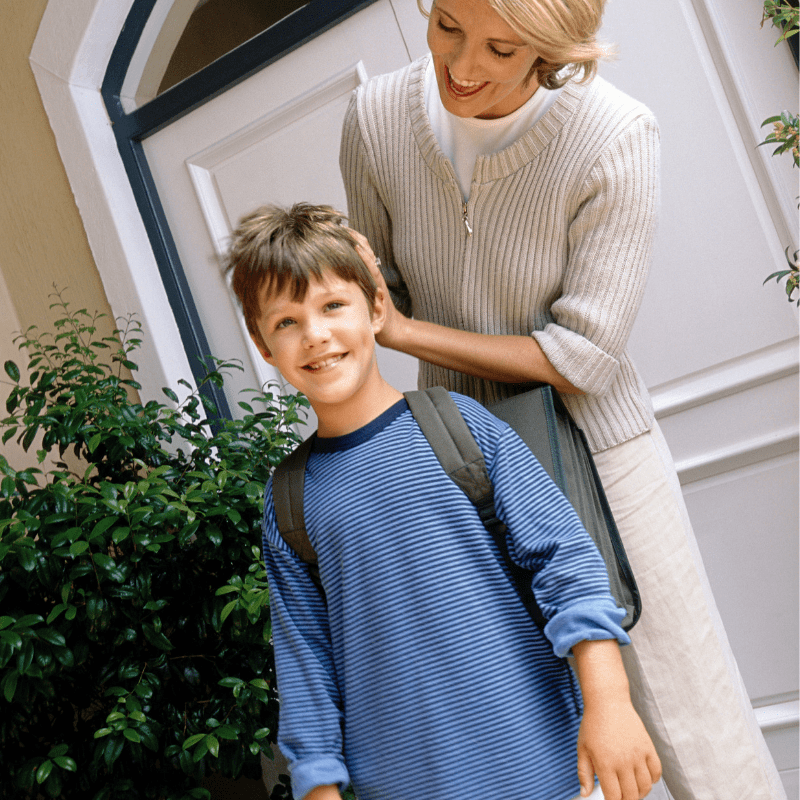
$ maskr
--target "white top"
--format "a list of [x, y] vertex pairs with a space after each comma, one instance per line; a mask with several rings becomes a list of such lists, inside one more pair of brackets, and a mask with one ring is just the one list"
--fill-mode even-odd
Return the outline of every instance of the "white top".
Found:
[[560, 94], [561, 89], [550, 90], [540, 87], [527, 102], [511, 114], [495, 119], [462, 118], [448, 112], [441, 102], [432, 59], [430, 59], [425, 73], [424, 84], [424, 102], [431, 126], [442, 151], [452, 163], [465, 201], [469, 199], [475, 164], [478, 156], [486, 156], [499, 152], [516, 141], [544, 115]]

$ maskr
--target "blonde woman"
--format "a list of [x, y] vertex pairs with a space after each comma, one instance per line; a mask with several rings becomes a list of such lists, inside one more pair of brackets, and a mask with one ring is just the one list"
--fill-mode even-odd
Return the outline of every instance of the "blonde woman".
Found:
[[645, 286], [658, 200], [659, 130], [649, 110], [594, 75], [603, 50], [595, 39], [605, 0], [435, 0], [428, 16], [429, 55], [392, 74], [377, 77], [355, 92], [344, 123], [340, 162], [347, 192], [351, 225], [368, 238], [382, 269], [373, 271], [394, 299], [378, 342], [421, 359], [420, 385], [441, 385], [487, 403], [524, 391], [531, 382], [544, 381], [556, 387], [589, 441], [642, 594], [644, 612], [623, 653], [635, 703], [662, 758], [664, 782], [675, 800], [772, 800], [786, 797], [750, 706], [712, 597], [669, 453], [654, 418], [650, 399], [625, 347]]

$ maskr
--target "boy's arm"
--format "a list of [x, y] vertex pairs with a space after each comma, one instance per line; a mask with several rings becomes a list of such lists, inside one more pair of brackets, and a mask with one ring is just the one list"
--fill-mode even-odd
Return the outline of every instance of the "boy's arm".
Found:
[[638, 800], [648, 793], [652, 785], [661, 775], [661, 765], [653, 744], [631, 702], [628, 682], [617, 641], [610, 640], [582, 641], [572, 646], [576, 671], [584, 700], [584, 712], [578, 739], [578, 771], [582, 796], [590, 795], [594, 785], [594, 774], [598, 776], [605, 800]]
[[341, 795], [336, 785], [326, 785], [324, 786], [318, 786], [311, 790], [302, 800], [341, 800]]

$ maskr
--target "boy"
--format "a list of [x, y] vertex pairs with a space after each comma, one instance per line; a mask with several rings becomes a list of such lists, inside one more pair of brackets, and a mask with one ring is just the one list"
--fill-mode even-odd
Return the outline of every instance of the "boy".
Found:
[[[270, 484], [265, 492], [264, 555], [270, 581], [274, 639], [281, 708], [279, 744], [290, 763], [294, 796], [308, 800], [335, 800], [351, 781], [359, 800], [450, 800], [487, 795], [505, 800], [563, 800], [591, 794], [596, 772], [607, 800], [639, 800], [660, 776], [659, 759], [631, 703], [617, 644], [630, 641], [618, 624], [624, 615], [610, 596], [603, 562], [571, 507], [515, 433], [472, 399], [453, 396], [486, 458], [498, 514], [508, 526], [509, 550], [520, 564], [532, 570], [532, 585], [548, 623], [544, 631], [533, 623], [509, 579], [502, 558], [468, 498], [445, 474], [400, 393], [382, 379], [375, 360], [375, 337], [384, 323], [387, 300], [377, 288], [367, 265], [374, 258], [331, 208], [299, 204], [288, 210], [265, 206], [242, 220], [234, 235], [227, 265], [251, 335], [262, 356], [309, 399], [320, 423], [306, 469], [304, 505], [307, 530], [318, 557], [323, 592], [312, 582], [307, 565], [284, 543], [276, 527]], [[564, 657], [572, 652], [582, 692]]]

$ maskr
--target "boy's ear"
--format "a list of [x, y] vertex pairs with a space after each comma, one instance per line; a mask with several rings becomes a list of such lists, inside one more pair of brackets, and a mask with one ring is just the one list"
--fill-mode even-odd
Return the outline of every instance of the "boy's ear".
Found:
[[266, 362], [274, 366], [274, 362], [270, 352], [260, 340], [255, 336], [251, 332], [250, 336], [256, 348]]
[[387, 314], [387, 297], [385, 292], [382, 287], [377, 287], [375, 298], [373, 305], [371, 315], [372, 328], [375, 335], [379, 334], [385, 325]]

